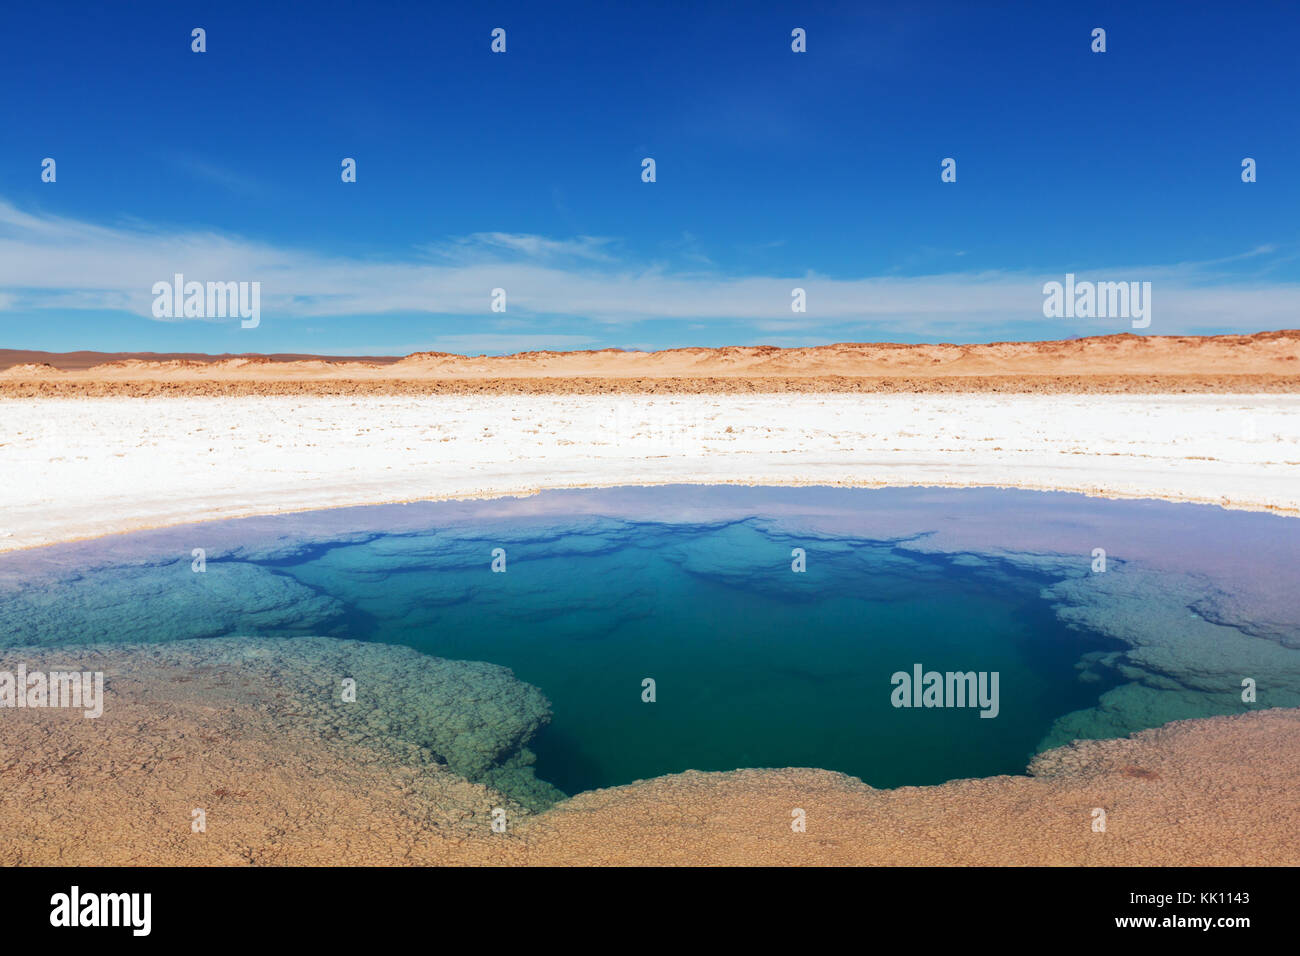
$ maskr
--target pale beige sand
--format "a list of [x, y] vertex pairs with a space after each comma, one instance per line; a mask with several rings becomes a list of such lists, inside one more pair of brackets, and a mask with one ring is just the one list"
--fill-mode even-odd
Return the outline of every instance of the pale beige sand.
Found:
[[[327, 719], [343, 705], [313, 684], [336, 675], [323, 673], [310, 645], [236, 640], [201, 642], [60, 650], [12, 648], [0, 653], [0, 668], [13, 672], [21, 660], [31, 672], [69, 669], [104, 672], [107, 687], [102, 716], [92, 719], [69, 709], [0, 709], [0, 865], [358, 864], [489, 860], [492, 844], [478, 841], [497, 805], [519, 821], [527, 812], [499, 794], [454, 774], [420, 747], [387, 736], [387, 721], [361, 727]], [[218, 646], [247, 648], [239, 665], [214, 664]], [[315, 638], [317, 643], [374, 651], [379, 646]], [[205, 811], [206, 833], [192, 832], [194, 809]], [[378, 651], [419, 656], [408, 650], [384, 647]], [[285, 653], [295, 667], [283, 670]], [[373, 693], [362, 678], [361, 693]]]
[[907, 380], [909, 389], [929, 390], [937, 380], [951, 380], [948, 386], [973, 390], [1151, 391], [1153, 376], [1169, 391], [1295, 391], [1300, 388], [1300, 331], [1290, 330], [1243, 336], [1141, 336], [1126, 334], [1054, 341], [955, 345], [843, 344], [798, 348], [753, 347], [683, 348], [652, 352], [601, 350], [469, 357], [444, 353], [418, 353], [398, 359], [358, 359], [299, 356], [218, 356], [0, 351], [0, 395], [187, 393], [191, 394], [352, 392], [444, 390], [509, 392], [522, 391], [588, 392], [614, 389], [632, 391], [686, 391], [889, 390], [891, 380]]
[[[109, 670], [112, 688], [102, 717], [94, 721], [66, 711], [0, 710], [0, 864], [865, 864], [1300, 865], [1300, 710], [1267, 710], [1235, 717], [1179, 722], [1123, 740], [1084, 743], [1042, 754], [1030, 776], [957, 781], [941, 786], [878, 791], [837, 773], [800, 769], [683, 774], [579, 796], [536, 816], [430, 762], [415, 748], [376, 749], [355, 736], [321, 732], [299, 711], [304, 702], [254, 655], [239, 669], [209, 667], [202, 652], [167, 649], [17, 651], [32, 669], [69, 666]], [[492, 833], [491, 807], [508, 807], [508, 832]], [[789, 824], [794, 807], [807, 811], [807, 833], [793, 833]], [[191, 833], [191, 809], [207, 809], [207, 832]], [[1106, 833], [1092, 832], [1092, 809], [1107, 812]]]
[[[1003, 776], [955, 781], [939, 786], [875, 790], [850, 777], [821, 770], [795, 769], [682, 774], [576, 797], [524, 824], [530, 862], [571, 864], [864, 865], [1300, 865], [1300, 710], [1274, 709], [1240, 716], [1175, 722], [1122, 740], [1084, 742], [1044, 753], [1032, 764], [1032, 777]], [[793, 833], [789, 824], [794, 807], [806, 811], [807, 833]], [[1106, 832], [1092, 831], [1093, 809], [1106, 812]]]

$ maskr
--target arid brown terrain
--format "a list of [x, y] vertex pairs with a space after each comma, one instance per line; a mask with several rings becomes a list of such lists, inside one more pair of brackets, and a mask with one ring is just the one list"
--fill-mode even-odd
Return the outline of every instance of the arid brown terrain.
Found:
[[1243, 336], [1141, 336], [1126, 334], [1055, 341], [954, 345], [842, 344], [800, 348], [754, 347], [684, 348], [653, 352], [602, 350], [471, 357], [426, 351], [402, 357], [334, 357], [299, 355], [220, 355], [80, 352], [60, 353], [0, 350], [0, 395], [8, 397], [208, 395], [732, 393], [825, 392], [1161, 393], [1271, 393], [1300, 391], [1300, 330], [1287, 330]]

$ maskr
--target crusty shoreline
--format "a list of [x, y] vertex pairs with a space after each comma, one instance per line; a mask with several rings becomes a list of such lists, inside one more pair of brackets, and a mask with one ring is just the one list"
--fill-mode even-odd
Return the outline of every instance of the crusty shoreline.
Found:
[[1010, 487], [1122, 498], [1153, 498], [1300, 515], [1300, 396], [1289, 394], [1213, 395], [1017, 395], [903, 394], [594, 395], [266, 396], [59, 399], [16, 399], [3, 403], [7, 432], [0, 441], [0, 470], [12, 477], [0, 490], [0, 552], [109, 534], [219, 519], [401, 502], [528, 495], [546, 489], [681, 484], [868, 487]]
[[1095, 394], [1300, 394], [1300, 375], [1242, 374], [1210, 375], [1150, 375], [1054, 375], [911, 377], [810, 376], [806, 377], [565, 377], [400, 379], [306, 378], [156, 380], [145, 378], [0, 380], [0, 399], [138, 397], [367, 396], [507, 395], [834, 394]]
[[[877, 790], [841, 773], [801, 768], [677, 774], [582, 794], [532, 815], [484, 785], [467, 782], [402, 736], [378, 740], [373, 729], [420, 697], [423, 669], [405, 661], [413, 651], [317, 638], [261, 641], [249, 638], [152, 645], [7, 649], [3, 656], [31, 667], [105, 670], [110, 688], [98, 720], [61, 710], [0, 710], [0, 865], [124, 865], [1207, 865], [1300, 865], [1300, 710], [1272, 709], [1226, 717], [1179, 721], [1123, 739], [1079, 742], [1038, 755], [1026, 775], [957, 780], [937, 786]], [[337, 711], [336, 678], [356, 667], [391, 668], [403, 693], [345, 733], [305, 714]], [[492, 808], [507, 808], [507, 833], [492, 832]], [[808, 830], [797, 834], [790, 826], [793, 809], [805, 810]], [[377, 670], [357, 686], [369, 692], [388, 684]], [[204, 810], [205, 832], [192, 831], [193, 810]], [[1106, 832], [1092, 830], [1097, 808], [1106, 811]]]

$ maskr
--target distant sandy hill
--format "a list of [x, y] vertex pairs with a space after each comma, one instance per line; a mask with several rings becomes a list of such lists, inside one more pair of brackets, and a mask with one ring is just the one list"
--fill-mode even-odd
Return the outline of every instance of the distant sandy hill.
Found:
[[854, 343], [794, 348], [751, 346], [674, 349], [650, 352], [611, 349], [565, 352], [541, 351], [502, 356], [469, 356], [425, 351], [402, 357], [334, 357], [302, 354], [230, 355], [71, 352], [64, 354], [0, 349], [0, 393], [8, 395], [69, 394], [281, 394], [302, 393], [712, 391], [1230, 391], [1300, 391], [1300, 329], [1248, 335], [1198, 336], [1143, 336], [1124, 334], [1056, 341], [917, 345]]
[[0, 372], [21, 365], [46, 366], [63, 371], [79, 371], [107, 365], [119, 366], [130, 362], [137, 363], [199, 367], [236, 360], [276, 363], [291, 363], [312, 360], [335, 362], [357, 362], [371, 364], [392, 364], [399, 357], [345, 357], [329, 358], [312, 354], [280, 353], [262, 355], [258, 353], [224, 354], [184, 353], [122, 352], [115, 353], [91, 351], [55, 352], [28, 350], [0, 349]]

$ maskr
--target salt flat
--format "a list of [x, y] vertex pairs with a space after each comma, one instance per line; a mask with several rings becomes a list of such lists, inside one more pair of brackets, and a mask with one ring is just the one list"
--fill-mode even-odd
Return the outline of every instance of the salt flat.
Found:
[[156, 526], [258, 514], [447, 497], [479, 497], [531, 493], [544, 488], [679, 483], [1002, 486], [1213, 503], [1226, 507], [1300, 514], [1300, 394], [1091, 395], [1079, 394], [803, 394], [589, 395], [447, 395], [0, 399], [0, 551]]

